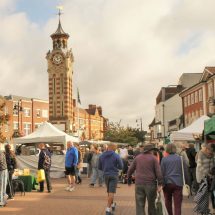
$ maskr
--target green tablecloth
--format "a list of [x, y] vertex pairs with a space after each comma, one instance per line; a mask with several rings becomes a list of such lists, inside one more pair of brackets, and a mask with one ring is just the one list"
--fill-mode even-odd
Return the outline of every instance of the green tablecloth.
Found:
[[24, 187], [26, 192], [31, 192], [33, 188], [35, 191], [35, 185], [37, 184], [36, 179], [34, 176], [30, 175], [28, 176], [18, 176], [19, 180], [20, 178], [24, 183]]

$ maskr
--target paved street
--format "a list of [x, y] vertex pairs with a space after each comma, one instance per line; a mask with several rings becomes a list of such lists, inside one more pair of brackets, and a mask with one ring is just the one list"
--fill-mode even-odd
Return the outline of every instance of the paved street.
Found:
[[[39, 193], [34, 191], [30, 193], [28, 193], [24, 196], [20, 196], [20, 193], [17, 193], [14, 201], [9, 201], [7, 207], [3, 208], [0, 208], [0, 214], [8, 214], [12, 215], [16, 214], [29, 215], [48, 215], [46, 214], [55, 215], [63, 214], [86, 215], [105, 215], [106, 197], [105, 188], [98, 188], [100, 187], [90, 188], [88, 186], [90, 180], [85, 178], [82, 185], [77, 185], [75, 192], [69, 192], [64, 190], [65, 186], [65, 179], [54, 179], [53, 182], [53, 192], [50, 194], [46, 192], [44, 193]], [[129, 188], [127, 185], [119, 184], [118, 192], [116, 198], [117, 206], [116, 215], [135, 215], [134, 200], [134, 186]], [[190, 200], [186, 200], [183, 204], [183, 215], [188, 215], [193, 214], [192, 210], [193, 206], [191, 198]]]

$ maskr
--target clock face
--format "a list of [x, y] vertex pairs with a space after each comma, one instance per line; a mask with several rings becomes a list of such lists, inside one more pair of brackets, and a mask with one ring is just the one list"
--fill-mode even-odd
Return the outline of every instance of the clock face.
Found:
[[60, 54], [55, 54], [53, 57], [53, 63], [58, 64], [60, 64], [61, 63], [63, 59], [62, 60], [62, 55]]

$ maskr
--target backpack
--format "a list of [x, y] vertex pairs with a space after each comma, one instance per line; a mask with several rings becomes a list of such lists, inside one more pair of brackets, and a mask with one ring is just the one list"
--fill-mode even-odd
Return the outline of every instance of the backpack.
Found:
[[44, 152], [44, 157], [43, 166], [44, 170], [48, 170], [50, 168], [51, 164], [51, 157]]

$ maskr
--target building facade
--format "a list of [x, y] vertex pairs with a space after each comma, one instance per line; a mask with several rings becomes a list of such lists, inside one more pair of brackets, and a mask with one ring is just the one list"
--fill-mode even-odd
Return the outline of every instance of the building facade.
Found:
[[7, 124], [3, 125], [2, 132], [3, 134], [6, 138], [9, 143], [12, 139], [12, 137], [15, 137], [20, 135], [23, 136], [27, 135], [35, 131], [40, 125], [42, 123], [45, 121], [48, 121], [48, 115], [49, 109], [48, 111], [49, 106], [48, 101], [43, 100], [39, 99], [23, 97], [11, 95], [9, 96], [5, 96], [5, 105], [4, 110], [5, 114], [9, 114], [9, 120]]
[[188, 87], [192, 86], [194, 84], [198, 83], [200, 78], [202, 74], [200, 73], [184, 73], [184, 75], [183, 73], [179, 79], [178, 84], [179, 85], [171, 85], [167, 87], [162, 87], [156, 99], [155, 113], [155, 117], [149, 127], [151, 135], [151, 140], [156, 140], [160, 141], [165, 139], [172, 131], [176, 131], [182, 128], [183, 126], [183, 115], [182, 102], [181, 98], [178, 94]]
[[204, 115], [212, 115], [215, 113], [214, 104], [215, 106], [214, 100], [215, 102], [215, 67], [205, 67], [205, 68], [198, 83], [186, 89], [179, 94], [182, 99], [183, 114], [184, 120], [184, 127], [186, 127], [201, 116]]

